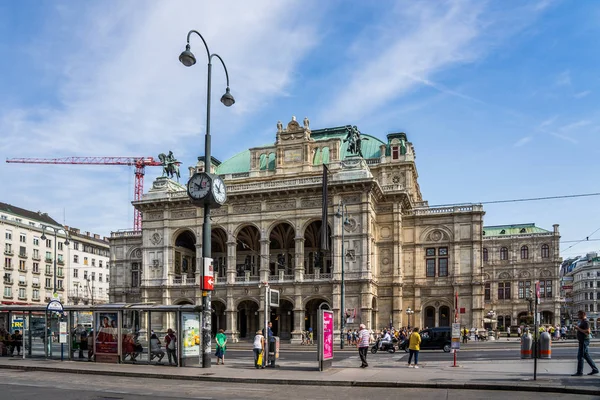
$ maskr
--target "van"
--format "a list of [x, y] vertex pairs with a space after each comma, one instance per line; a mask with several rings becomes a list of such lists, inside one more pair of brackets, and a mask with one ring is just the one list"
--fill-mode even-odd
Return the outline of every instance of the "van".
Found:
[[[425, 329], [419, 332], [421, 336], [421, 341], [420, 350], [442, 350], [447, 353], [451, 351], [451, 327], [438, 327], [432, 328]], [[407, 352], [409, 351], [408, 340], [405, 340], [399, 347]]]

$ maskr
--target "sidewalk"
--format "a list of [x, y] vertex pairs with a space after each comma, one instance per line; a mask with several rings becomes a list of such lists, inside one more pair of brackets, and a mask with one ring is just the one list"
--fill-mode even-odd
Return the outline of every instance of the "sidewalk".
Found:
[[369, 357], [370, 367], [365, 369], [359, 368], [358, 356], [335, 362], [332, 368], [322, 372], [317, 371], [317, 362], [294, 362], [289, 360], [279, 363], [279, 368], [258, 370], [252, 366], [252, 356], [250, 352], [247, 359], [237, 359], [222, 366], [213, 365], [209, 370], [196, 367], [177, 368], [157, 365], [109, 364], [38, 359], [0, 358], [0, 369], [14, 369], [21, 370], [119, 376], [162, 379], [173, 379], [176, 375], [179, 379], [201, 381], [266, 384], [380, 387], [407, 387], [494, 390], [526, 391], [600, 395], [600, 375], [593, 376], [571, 377], [576, 368], [576, 360], [538, 360], [537, 380], [533, 381], [533, 360], [484, 362], [480, 361], [460, 362], [457, 368], [452, 367], [452, 355], [447, 361], [422, 363], [419, 369], [406, 368], [407, 355], [399, 353], [386, 361], [380, 361], [374, 357]]

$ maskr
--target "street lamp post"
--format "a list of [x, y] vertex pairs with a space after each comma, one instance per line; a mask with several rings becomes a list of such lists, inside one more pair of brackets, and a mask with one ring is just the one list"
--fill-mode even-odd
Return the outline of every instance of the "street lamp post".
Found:
[[[192, 32], [200, 37], [206, 49], [208, 60], [207, 95], [207, 100], [205, 146], [204, 167], [205, 173], [211, 173], [211, 147], [210, 124], [211, 100], [212, 57], [216, 57], [220, 60], [225, 72], [227, 84], [225, 93], [220, 100], [225, 106], [229, 107], [236, 102], [230, 92], [228, 71], [222, 58], [217, 54], [211, 54], [205, 40], [199, 32], [195, 30], [190, 30], [187, 35], [187, 39], [186, 50], [181, 53], [179, 60], [184, 66], [189, 67], [196, 63], [196, 59], [190, 48], [190, 39]], [[211, 296], [210, 291], [203, 291], [202, 296], [202, 308], [203, 308], [201, 321], [202, 333], [202, 352], [201, 359], [203, 368], [210, 368], [211, 364], [210, 330], [208, 326], [211, 319]], [[207, 201], [203, 207], [202, 248], [202, 273], [204, 276], [204, 261], [211, 257], [211, 232], [210, 205]]]
[[410, 321], [411, 322], [410, 318], [414, 313], [414, 309], [413, 311], [410, 307], [406, 309], [406, 312], [408, 320], [408, 329], [412, 328], [411, 327]]
[[345, 307], [345, 278], [344, 274], [345, 268], [345, 260], [344, 237], [345, 226], [349, 225], [349, 221], [347, 217], [348, 213], [346, 205], [341, 200], [336, 213], [335, 216], [342, 219], [341, 246], [341, 288], [340, 325], [340, 329], [341, 335], [340, 340], [340, 349], [344, 350], [344, 335], [346, 318]]
[[52, 230], [54, 239], [54, 244], [53, 267], [53, 296], [56, 296], [57, 290], [57, 234], [61, 231], [65, 233], [66, 238], [64, 243], [67, 247], [69, 245], [68, 232], [61, 228], [58, 228], [51, 226], [42, 225], [42, 234], [41, 239], [46, 241], [46, 237], [45, 233], [46, 229]]

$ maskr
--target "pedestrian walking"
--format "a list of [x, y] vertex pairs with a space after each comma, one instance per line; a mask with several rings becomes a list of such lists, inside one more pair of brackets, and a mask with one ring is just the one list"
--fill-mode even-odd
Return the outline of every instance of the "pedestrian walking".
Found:
[[177, 348], [176, 344], [177, 340], [173, 330], [169, 328], [165, 337], [165, 343], [169, 365], [173, 365], [172, 360], [174, 361], [174, 365], [177, 366], [178, 363], [177, 358]]
[[367, 354], [369, 346], [369, 340], [370, 336], [369, 332], [364, 324], [359, 325], [360, 330], [358, 333], [357, 346], [359, 354], [361, 361], [361, 368], [365, 368], [368, 367], [367, 358]]
[[511, 330], [510, 326], [507, 326], [506, 329], [507, 337], [507, 341], [509, 340], [511, 332]]
[[265, 346], [265, 342], [264, 337], [261, 330], [258, 330], [256, 333], [253, 344], [254, 364], [256, 369], [260, 368], [264, 368], [263, 363], [263, 351]]
[[216, 342], [216, 350], [217, 364], [218, 366], [220, 361], [224, 366], [224, 357], [226, 350], [227, 337], [226, 336], [223, 329], [220, 329], [218, 334], [217, 334], [215, 338]]
[[409, 342], [409, 351], [408, 368], [412, 367], [411, 362], [414, 355], [414, 368], [418, 368], [418, 359], [420, 348], [421, 341], [421, 337], [419, 333], [419, 328], [415, 327], [412, 334], [410, 335]]
[[23, 339], [22, 335], [19, 330], [15, 330], [15, 332], [11, 335], [12, 345], [10, 353], [11, 353], [11, 357], [14, 353], [14, 350], [16, 347], [17, 351], [19, 357], [21, 354], [22, 339]]
[[580, 310], [578, 314], [580, 321], [579, 325], [575, 327], [579, 344], [577, 358], [577, 372], [571, 376], [581, 376], [583, 375], [584, 359], [593, 370], [587, 375], [594, 375], [599, 373], [598, 368], [589, 354], [589, 347], [591, 330], [589, 322], [584, 311]]

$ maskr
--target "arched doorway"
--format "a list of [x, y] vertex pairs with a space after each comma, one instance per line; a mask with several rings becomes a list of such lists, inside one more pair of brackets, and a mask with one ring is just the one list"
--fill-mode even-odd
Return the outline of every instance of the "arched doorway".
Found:
[[[322, 274], [332, 274], [332, 266], [330, 252], [325, 252], [321, 251], [321, 237], [323, 224], [320, 220], [311, 222], [307, 227], [304, 234], [304, 249], [305, 259], [304, 263], [305, 275]], [[331, 250], [331, 237], [329, 233], [328, 242], [329, 247]], [[330, 234], [331, 229], [328, 229]]]
[[213, 300], [211, 304], [212, 309], [211, 312], [211, 327], [213, 336], [217, 334], [220, 329], [227, 330], [226, 323], [226, 317], [225, 313], [226, 307], [225, 303], [219, 300]]
[[226, 279], [227, 265], [227, 234], [224, 229], [218, 227], [211, 229], [211, 256], [213, 260], [214, 275], [217, 277], [217, 281], [222, 281], [223, 283]]
[[289, 276], [293, 275], [295, 248], [295, 231], [292, 225], [288, 223], [280, 223], [272, 229], [269, 236], [270, 246], [269, 268], [271, 276], [278, 276], [282, 273]]
[[275, 336], [279, 336], [281, 340], [287, 340], [291, 339], [291, 333], [293, 329], [293, 319], [294, 315], [293, 308], [293, 304], [290, 300], [280, 299], [280, 306], [271, 310], [270, 320], [273, 324], [272, 330]]
[[435, 325], [435, 308], [432, 306], [430, 306], [425, 308], [424, 313], [424, 325], [421, 329], [434, 327]]
[[247, 225], [241, 229], [237, 235], [236, 260], [236, 276], [253, 278], [252, 280], [259, 280], [260, 258], [260, 232], [255, 226]]
[[540, 315], [541, 320], [540, 323], [540, 324], [549, 325], [553, 325], [553, 318], [554, 314], [550, 311], [542, 311]]
[[533, 324], [533, 317], [529, 316], [528, 313], [529, 312], [523, 311], [525, 312], [520, 312], [517, 317], [519, 326]]
[[175, 240], [173, 271], [174, 277], [173, 283], [178, 284], [185, 283], [186, 279], [191, 279], [193, 283], [195, 278], [196, 266], [196, 239], [194, 234], [191, 231], [187, 230], [180, 233]]
[[439, 320], [438, 318], [439, 323], [438, 326], [441, 327], [445, 327], [450, 326], [450, 308], [446, 306], [441, 306], [439, 309]]
[[305, 330], [309, 332], [312, 328], [313, 334], [313, 340], [316, 342], [318, 338], [317, 335], [318, 317], [318, 313], [319, 309], [331, 310], [331, 305], [330, 307], [329, 301], [323, 298], [316, 298], [307, 302], [305, 308]]
[[258, 313], [259, 307], [258, 303], [252, 300], [245, 300], [240, 302], [237, 308], [238, 312], [237, 325], [237, 329], [241, 338], [250, 339], [254, 337], [256, 331], [260, 329], [259, 322], [259, 317]]

